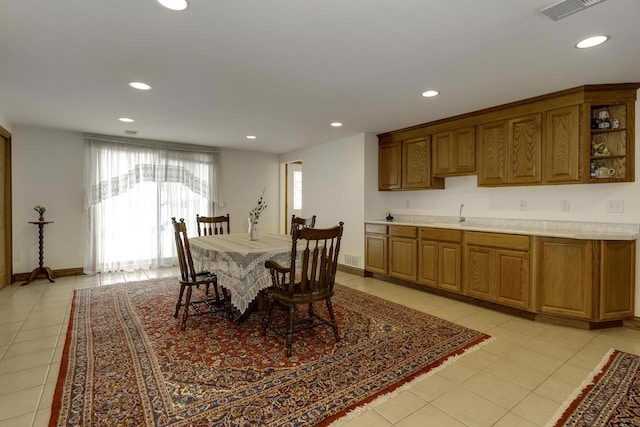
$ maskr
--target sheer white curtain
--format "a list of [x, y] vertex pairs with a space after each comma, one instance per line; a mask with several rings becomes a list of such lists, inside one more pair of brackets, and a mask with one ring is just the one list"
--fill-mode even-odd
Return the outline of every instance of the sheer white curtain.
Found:
[[191, 235], [196, 231], [195, 214], [212, 215], [217, 198], [219, 153], [215, 151], [198, 151], [190, 146], [182, 148], [163, 143], [143, 142], [122, 140], [112, 137], [88, 135], [85, 139], [85, 206], [87, 217], [87, 228], [84, 257], [84, 272], [88, 274], [174, 265], [176, 261], [174, 236], [171, 221], [171, 217], [184, 218]]

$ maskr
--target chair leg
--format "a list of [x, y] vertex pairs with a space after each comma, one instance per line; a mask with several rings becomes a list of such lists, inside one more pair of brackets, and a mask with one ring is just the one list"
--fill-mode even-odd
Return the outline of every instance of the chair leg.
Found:
[[230, 295], [227, 294], [227, 292], [226, 288], [222, 287], [223, 301], [223, 305], [226, 306], [229, 318], [229, 320], [233, 320], [233, 315], [232, 311]]
[[295, 305], [289, 305], [289, 322], [286, 337], [287, 356], [291, 358], [292, 351], [292, 347], [293, 335], [295, 320], [295, 309], [296, 309]]
[[185, 330], [187, 318], [188, 318], [188, 313], [192, 292], [192, 288], [190, 285], [187, 290], [186, 299], [184, 306], [184, 310], [183, 312], [181, 326], [181, 330]]
[[174, 318], [177, 318], [179, 313], [180, 308], [182, 305], [182, 300], [184, 292], [185, 286], [184, 284], [181, 284], [178, 301], [176, 305], [176, 310], [174, 316]]
[[331, 321], [331, 325], [333, 330], [336, 342], [339, 342], [340, 340], [338, 333], [337, 323], [335, 317], [333, 310], [332, 305], [330, 298], [326, 298], [325, 300], [330, 317]]
[[267, 309], [267, 319], [264, 326], [263, 332], [263, 336], [265, 336], [270, 325], [271, 325], [272, 319], [273, 308], [274, 302], [273, 298], [268, 298]]
[[308, 305], [308, 310], [309, 318], [312, 319], [314, 315], [313, 309], [313, 305], [314, 304], [310, 303]]

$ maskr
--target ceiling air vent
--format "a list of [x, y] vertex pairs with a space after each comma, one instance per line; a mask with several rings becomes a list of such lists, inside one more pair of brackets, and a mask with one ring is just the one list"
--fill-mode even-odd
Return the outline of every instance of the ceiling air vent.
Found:
[[137, 135], [138, 131], [132, 130], [125, 130], [124, 129], [123, 134], [131, 136]]
[[575, 13], [607, 0], [564, 0], [541, 10], [542, 13], [555, 21], [557, 21]]

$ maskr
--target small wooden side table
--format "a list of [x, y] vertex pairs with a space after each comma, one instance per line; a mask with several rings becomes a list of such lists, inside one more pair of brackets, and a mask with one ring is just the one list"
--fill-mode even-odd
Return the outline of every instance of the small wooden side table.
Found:
[[35, 279], [40, 275], [45, 275], [47, 279], [51, 282], [55, 282], [52, 271], [49, 267], [43, 266], [43, 230], [45, 224], [53, 223], [53, 221], [35, 221], [28, 223], [38, 225], [39, 231], [39, 267], [35, 268], [30, 274], [28, 280], [24, 282], [21, 286], [26, 285]]

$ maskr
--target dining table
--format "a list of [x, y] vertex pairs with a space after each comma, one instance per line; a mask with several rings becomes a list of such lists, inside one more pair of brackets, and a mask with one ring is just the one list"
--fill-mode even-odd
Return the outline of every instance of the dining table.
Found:
[[197, 271], [207, 270], [217, 275], [218, 284], [229, 291], [232, 305], [239, 311], [240, 315], [235, 321], [239, 322], [245, 320], [251, 312], [261, 291], [272, 285], [269, 269], [264, 266], [266, 260], [271, 260], [286, 266], [290, 264], [292, 237], [287, 234], [275, 234], [261, 233], [258, 240], [249, 240], [249, 233], [232, 233], [194, 237], [189, 239], [194, 265]]

